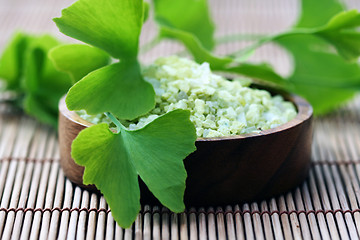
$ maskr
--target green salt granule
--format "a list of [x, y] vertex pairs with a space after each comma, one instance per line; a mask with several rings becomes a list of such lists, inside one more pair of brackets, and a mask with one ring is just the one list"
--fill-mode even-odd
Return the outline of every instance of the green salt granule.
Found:
[[[121, 122], [131, 130], [139, 129], [163, 114], [176, 109], [182, 109], [191, 111], [190, 120], [195, 124], [197, 137], [217, 137], [252, 133], [276, 127], [287, 122], [292, 119], [297, 115], [296, 109], [292, 103], [284, 100], [280, 95], [272, 96], [268, 91], [250, 88], [250, 81], [246, 79], [236, 79], [230, 81], [221, 76], [212, 73], [208, 63], [198, 64], [188, 59], [172, 56], [157, 59], [153, 64], [143, 69], [143, 73], [144, 79], [153, 85], [156, 95], [156, 107], [146, 115], [132, 121], [123, 121]], [[84, 112], [79, 114], [85, 119], [93, 123], [106, 122], [111, 122], [103, 115], [89, 116]]]

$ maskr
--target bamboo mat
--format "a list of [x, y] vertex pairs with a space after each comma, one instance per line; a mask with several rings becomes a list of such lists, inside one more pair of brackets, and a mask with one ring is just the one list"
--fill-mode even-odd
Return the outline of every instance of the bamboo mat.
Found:
[[[313, 164], [308, 179], [296, 189], [281, 196], [264, 201], [231, 206], [207, 208], [191, 208], [180, 214], [174, 214], [163, 208], [155, 206], [142, 206], [142, 210], [132, 228], [124, 230], [117, 226], [112, 217], [104, 198], [75, 186], [65, 178], [59, 164], [59, 151], [56, 132], [17, 111], [5, 103], [0, 103], [0, 239], [175, 239], [341, 239], [358, 239], [360, 235], [360, 95], [331, 115], [316, 119], [312, 157]], [[218, 1], [211, 1], [213, 15], [220, 26], [216, 36], [222, 36], [231, 32], [267, 33], [280, 31], [290, 25], [296, 18], [297, 0], [245, 1], [234, 0]], [[61, 8], [69, 5], [71, 1], [39, 0], [0, 0], [0, 51], [14, 30], [20, 28], [34, 33], [50, 32], [64, 40], [70, 40], [59, 34], [51, 21], [52, 17], [59, 16]], [[279, 49], [271, 45], [263, 48], [254, 56], [253, 60], [272, 60], [278, 70], [285, 72], [289, 70], [288, 59]], [[168, 55], [182, 50], [181, 46], [166, 41], [142, 57], [145, 62], [150, 61], [160, 55]], [[155, 35], [153, 23], [147, 23], [142, 38], [143, 43]], [[241, 47], [246, 43], [233, 43], [220, 46], [217, 51], [222, 53]], [[360, 0], [348, 1], [351, 6], [360, 9]]]

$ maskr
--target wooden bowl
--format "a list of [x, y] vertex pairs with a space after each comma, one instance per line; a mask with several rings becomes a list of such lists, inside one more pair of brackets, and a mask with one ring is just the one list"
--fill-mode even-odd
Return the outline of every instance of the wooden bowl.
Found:
[[[303, 99], [297, 96], [291, 96], [286, 98], [293, 102], [297, 108], [298, 114], [293, 120], [278, 127], [257, 133], [219, 138], [199, 138], [196, 142], [197, 150], [186, 158], [184, 162], [188, 175], [184, 199], [186, 206], [203, 206], [232, 204], [265, 199], [287, 191], [301, 183], [306, 177], [311, 164], [312, 124], [312, 107]], [[59, 104], [59, 137], [61, 161], [61, 165], [66, 176], [75, 183], [86, 188], [94, 190], [95, 186], [83, 186], [82, 179], [84, 168], [76, 164], [71, 157], [71, 143], [81, 130], [92, 124], [79, 117], [76, 113], [68, 110], [65, 103], [65, 98], [62, 98]], [[156, 203], [155, 199], [139, 177], [142, 203]]]

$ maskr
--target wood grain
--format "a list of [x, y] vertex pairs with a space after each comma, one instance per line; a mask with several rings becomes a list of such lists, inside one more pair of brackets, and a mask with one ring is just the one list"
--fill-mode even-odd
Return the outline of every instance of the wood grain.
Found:
[[[199, 138], [196, 142], [197, 150], [186, 158], [184, 162], [188, 175], [184, 200], [187, 206], [204, 206], [234, 204], [241, 202], [265, 199], [282, 193], [296, 186], [306, 178], [310, 165], [312, 134], [312, 108], [305, 100], [296, 96], [288, 97], [296, 106], [299, 114], [291, 121], [276, 128], [267, 130], [257, 133], [235, 136], [215, 138]], [[66, 176], [75, 183], [88, 189], [95, 190], [94, 186], [83, 186], [82, 179], [84, 168], [77, 165], [71, 157], [71, 144], [73, 140], [81, 130], [92, 124], [82, 119], [74, 112], [67, 110], [64, 98], [60, 101], [59, 136], [61, 165]], [[158, 203], [139, 178], [142, 202], [156, 204]]]

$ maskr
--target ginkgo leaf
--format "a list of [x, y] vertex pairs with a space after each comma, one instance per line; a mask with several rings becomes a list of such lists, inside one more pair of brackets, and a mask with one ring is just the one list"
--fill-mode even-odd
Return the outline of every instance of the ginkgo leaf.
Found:
[[196, 150], [194, 143], [197, 137], [194, 124], [189, 120], [190, 112], [185, 110], [175, 110], [158, 118], [140, 130], [132, 131], [123, 131], [122, 135], [124, 139], [124, 143], [128, 151], [134, 165], [140, 176], [153, 194], [158, 198], [160, 202], [174, 212], [180, 212], [184, 210], [183, 196], [185, 188], [185, 180], [187, 175], [183, 164], [183, 160], [187, 155]]
[[68, 73], [71, 77], [74, 83], [76, 82], [92, 71], [102, 67], [109, 64], [110, 60], [110, 56], [105, 52], [97, 48], [92, 47], [88, 45], [80, 44], [68, 44], [66, 45], [61, 45], [52, 49], [49, 53], [49, 56], [56, 68], [60, 71]]
[[360, 67], [358, 63], [352, 63], [347, 61], [335, 53], [331, 52], [331, 50], [324, 40], [319, 39], [311, 35], [300, 35], [296, 36], [289, 36], [276, 41], [292, 53], [295, 66], [294, 71], [288, 80], [294, 86], [290, 90], [305, 97], [313, 106], [315, 114], [322, 114], [328, 112], [336, 107], [341, 103], [353, 97], [356, 91], [360, 90]]
[[52, 93], [59, 92], [59, 95], [64, 95], [71, 85], [70, 77], [67, 74], [57, 71], [54, 65], [48, 57], [48, 52], [54, 47], [58, 46], [61, 43], [56, 39], [49, 35], [43, 35], [33, 39], [29, 45], [25, 55], [24, 77], [23, 78], [22, 87], [28, 91], [34, 94], [43, 94], [45, 90]]
[[360, 16], [359, 11], [355, 9], [347, 11], [341, 12], [333, 17], [332, 17], [328, 23], [323, 29], [323, 31], [332, 31], [346, 29], [350, 29], [354, 28], [359, 27], [360, 23]]
[[22, 33], [16, 33], [13, 37], [9, 44], [4, 50], [0, 59], [0, 78], [4, 80], [7, 84], [6, 89], [18, 91], [20, 90], [20, 82], [23, 75], [24, 61], [25, 63], [24, 56], [28, 45], [31, 40], [30, 36]]
[[143, 2], [143, 21], [146, 22], [149, 16], [149, 14], [150, 4], [147, 2]]
[[360, 13], [356, 10], [352, 10], [350, 11], [342, 12], [333, 17], [326, 26], [322, 27], [319, 31], [316, 32], [317, 35], [323, 38], [334, 46], [343, 57], [348, 60], [356, 60], [360, 55], [360, 32], [355, 30], [360, 26]]
[[[353, 23], [356, 15], [355, 11], [343, 12], [344, 6], [338, 0], [321, 0], [317, 1], [307, 0], [302, 0], [302, 9], [301, 16], [295, 27], [310, 29], [310, 34], [287, 36], [274, 40], [287, 49], [294, 59], [294, 71], [288, 80], [293, 84], [289, 90], [305, 97], [314, 106], [314, 113], [319, 114], [323, 114], [328, 112], [339, 106], [343, 102], [353, 97], [356, 91], [360, 90], [360, 67], [358, 63], [354, 62], [348, 62], [343, 58], [332, 51], [330, 44], [336, 47], [338, 51], [343, 57], [352, 58], [357, 55], [355, 50], [355, 55], [351, 54], [347, 56], [346, 47], [341, 50], [347, 44], [337, 43], [331, 40], [331, 33], [335, 33], [344, 27], [354, 27]], [[336, 44], [340, 44], [337, 48]], [[323, 7], [326, 3], [326, 8]]]
[[27, 47], [24, 58], [24, 66], [23, 75], [21, 82], [21, 87], [23, 90], [25, 95], [24, 108], [28, 114], [35, 117], [41, 121], [50, 124], [55, 127], [57, 126], [58, 106], [58, 101], [67, 91], [71, 85], [70, 77], [67, 74], [57, 71], [48, 57], [48, 53], [51, 48], [59, 45], [59, 42], [51, 36], [47, 35], [36, 37], [34, 37]]
[[194, 57], [198, 63], [208, 62], [213, 70], [221, 69], [233, 61], [231, 58], [225, 57], [220, 57], [216, 56], [209, 51], [204, 48], [199, 40], [191, 33], [180, 30], [163, 25], [162, 26], [162, 32], [168, 36], [176, 39], [180, 41], [184, 44]]
[[52, 98], [47, 95], [46, 94], [42, 96], [36, 95], [29, 93], [30, 94], [26, 94], [23, 100], [23, 106], [26, 113], [36, 118], [40, 121], [44, 123], [48, 124], [52, 126], [56, 129], [57, 128], [58, 120], [58, 109], [57, 107], [58, 103], [58, 99], [54, 98]]
[[57, 71], [48, 57], [48, 53], [50, 49], [60, 44], [58, 40], [48, 34], [38, 36], [21, 33], [17, 33], [13, 38], [9, 45], [5, 50], [0, 60], [0, 78], [4, 79], [7, 84], [7, 89], [14, 90], [18, 93], [18, 104], [30, 115], [45, 123], [49, 124], [55, 127], [57, 126], [58, 110], [58, 101], [67, 91], [71, 85], [70, 78], [65, 74]]
[[[360, 34], [356, 27], [360, 27], [360, 15], [357, 10], [341, 12], [344, 7], [336, 1], [329, 1], [329, 9], [324, 11], [320, 11], [318, 16], [314, 16], [314, 9], [319, 10], [322, 0], [316, 2], [305, 0], [303, 2], [303, 9], [300, 20], [295, 29], [270, 37], [266, 37], [258, 41], [257, 47], [269, 41], [275, 41], [287, 49], [294, 59], [294, 70], [291, 76], [283, 81], [270, 71], [264, 69], [257, 72], [251, 70], [249, 77], [257, 77], [267, 82], [276, 83], [281, 87], [305, 97], [314, 107], [314, 113], [319, 114], [323, 114], [328, 112], [339, 106], [339, 104], [353, 97], [356, 91], [360, 90], [360, 66], [356, 61], [360, 55]], [[242, 69], [238, 67], [230, 67], [225, 71], [233, 71], [245, 75], [249, 73], [248, 69]], [[337, 50], [338, 54], [334, 52], [334, 48]], [[354, 62], [346, 62], [351, 59]]]
[[360, 32], [356, 32], [355, 31], [351, 32], [331, 33], [322, 33], [321, 35], [336, 48], [340, 55], [346, 59], [350, 61], [356, 61], [360, 55]]
[[183, 160], [186, 156], [195, 150], [196, 129], [189, 119], [190, 113], [185, 110], [174, 110], [154, 120], [143, 128], [133, 131], [122, 128], [119, 133], [112, 132], [105, 123], [92, 126], [82, 131], [72, 143], [72, 156], [76, 163], [85, 167], [83, 180], [85, 184], [94, 184], [102, 192], [110, 207], [112, 215], [119, 225], [123, 227], [129, 227], [135, 219], [140, 208], [139, 198], [140, 194], [137, 176], [139, 175], [160, 202], [173, 211], [180, 212], [184, 210], [183, 198], [187, 174], [184, 167]]
[[338, 0], [301, 0], [301, 7], [300, 16], [296, 24], [296, 28], [312, 28], [322, 26], [326, 24], [334, 15], [340, 12], [345, 10], [343, 4]]
[[[215, 28], [209, 12], [208, 5], [206, 0], [154, 0], [154, 4], [155, 18], [159, 21], [161, 21], [162, 25], [185, 32], [189, 33], [193, 35], [198, 39], [201, 44], [205, 49], [209, 50], [213, 49], [215, 42], [213, 38]], [[167, 31], [163, 31], [160, 29], [162, 37], [174, 37], [173, 35], [169, 35]]]
[[227, 57], [217, 57], [209, 51], [214, 47], [215, 42], [213, 38], [214, 29], [214, 25], [210, 16], [206, 0], [172, 0], [170, 5], [168, 0], [155, 0], [154, 3], [156, 23], [160, 26], [160, 37], [164, 38], [164, 37], [177, 40], [183, 43], [193, 56], [198, 63], [208, 62], [213, 70], [221, 69], [229, 63], [233, 60]]
[[79, 0], [69, 7], [62, 10], [62, 17], [53, 19], [62, 33], [104, 50], [112, 56], [116, 58], [136, 58], [138, 50], [139, 37], [143, 21], [143, 14], [144, 12], [142, 0], [114, 0], [110, 1], [88, 0]]
[[140, 209], [140, 192], [138, 182], [138, 178], [136, 170], [128, 158], [123, 140], [120, 134], [115, 134], [110, 131], [106, 123], [96, 125], [92, 126], [82, 131], [72, 143], [72, 156], [78, 165], [86, 166], [83, 177], [84, 184], [95, 184], [98, 189], [103, 193], [105, 198], [111, 209], [112, 215], [120, 226], [125, 227], [129, 227], [135, 219]]
[[105, 112], [111, 112], [121, 119], [133, 119], [146, 113], [155, 106], [155, 94], [152, 85], [144, 80], [141, 74], [139, 65], [137, 61], [120, 61], [122, 62], [112, 64], [96, 70], [87, 75], [73, 86], [69, 91], [66, 98], [67, 107], [71, 110], [78, 110], [85, 109], [88, 114], [93, 114], [93, 115]]

